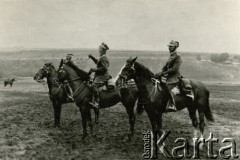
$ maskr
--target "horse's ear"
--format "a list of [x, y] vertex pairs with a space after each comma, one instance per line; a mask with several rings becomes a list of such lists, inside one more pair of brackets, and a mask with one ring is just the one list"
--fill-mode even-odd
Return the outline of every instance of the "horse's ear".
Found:
[[133, 64], [135, 61], [136, 61], [138, 57], [136, 57], [132, 59]]
[[59, 68], [61, 68], [63, 64], [63, 59], [61, 59], [60, 63]]

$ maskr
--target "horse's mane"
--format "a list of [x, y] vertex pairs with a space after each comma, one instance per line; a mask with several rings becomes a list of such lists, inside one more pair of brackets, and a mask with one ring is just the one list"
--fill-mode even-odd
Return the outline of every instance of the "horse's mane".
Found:
[[89, 73], [81, 69], [73, 63], [70, 61], [64, 64], [74, 69], [79, 77], [81, 77], [82, 80], [89, 80], [90, 78], [89, 74], [87, 74]]
[[139, 71], [140, 76], [142, 76], [151, 79], [149, 78], [154, 78], [155, 76], [153, 72], [151, 71], [146, 67], [144, 65], [139, 63], [140, 62], [136, 62], [135, 61], [134, 66], [136, 70], [140, 70], [140, 73]]
[[52, 68], [55, 70], [56, 70], [53, 64], [51, 63], [47, 63], [44, 65]]

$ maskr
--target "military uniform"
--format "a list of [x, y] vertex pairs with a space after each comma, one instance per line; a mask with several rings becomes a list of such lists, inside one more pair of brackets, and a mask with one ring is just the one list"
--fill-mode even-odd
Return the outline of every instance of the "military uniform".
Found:
[[111, 77], [108, 71], [109, 65], [109, 60], [106, 54], [106, 52], [109, 48], [108, 47], [105, 43], [102, 43], [99, 48], [100, 57], [101, 58], [97, 59], [91, 55], [89, 55], [89, 59], [90, 57], [94, 62], [96, 64], [96, 68], [91, 68], [89, 72], [95, 72], [94, 77], [94, 79], [92, 85], [93, 92], [94, 94], [93, 99], [91, 104], [92, 104], [97, 107], [99, 107], [97, 103], [98, 103], [100, 99], [99, 98], [99, 93], [98, 88], [106, 83]]
[[[183, 83], [181, 75], [179, 71], [182, 62], [181, 57], [179, 54], [177, 54], [176, 50], [179, 46], [179, 42], [175, 41], [172, 40], [169, 44], [168, 47], [169, 45], [170, 56], [168, 60], [160, 73], [156, 74], [156, 78], [161, 79], [166, 79], [166, 85], [168, 89], [169, 97], [170, 97], [167, 106], [167, 110], [169, 110], [176, 111], [175, 102], [173, 96], [180, 93], [179, 89], [175, 88], [179, 83], [180, 80], [181, 84]], [[182, 90], [189, 92], [186, 96], [193, 98], [193, 94], [192, 96], [190, 81], [188, 80], [189, 81], [184, 81], [185, 87], [188, 90]]]
[[162, 75], [165, 76], [166, 76], [167, 80], [166, 82], [168, 86], [169, 85], [175, 84], [179, 82], [179, 78], [181, 78], [180, 71], [179, 73], [180, 66], [182, 62], [181, 57], [177, 52], [172, 52], [170, 56], [164, 67], [162, 69]]
[[166, 85], [168, 89], [169, 99], [167, 105], [167, 110], [172, 111], [176, 111], [176, 109], [175, 102], [173, 97], [172, 89], [177, 86], [178, 83], [181, 78], [180, 71], [179, 73], [180, 66], [182, 62], [181, 57], [179, 54], [177, 54], [176, 50], [179, 46], [179, 42], [175, 41], [172, 40], [169, 44], [168, 47], [169, 45], [170, 56], [168, 60], [160, 73], [156, 74], [156, 78], [161, 79], [161, 80], [166, 79]]
[[[65, 81], [66, 83], [64, 86], [65, 91], [67, 95], [67, 102], [73, 102], [74, 100], [73, 96], [73, 92], [69, 84], [68, 82], [67, 84], [67, 80]], [[66, 59], [63, 59], [63, 64], [65, 64], [69, 62], [76, 66], [77, 66], [73, 60], [72, 61], [73, 54], [67, 54]]]
[[95, 73], [94, 78], [94, 82], [92, 83], [104, 83], [110, 79], [111, 77], [108, 71], [109, 65], [109, 60], [106, 54], [100, 56], [99, 60], [98, 60], [94, 57], [90, 55], [89, 57], [94, 61], [97, 67], [96, 69], [92, 69]]

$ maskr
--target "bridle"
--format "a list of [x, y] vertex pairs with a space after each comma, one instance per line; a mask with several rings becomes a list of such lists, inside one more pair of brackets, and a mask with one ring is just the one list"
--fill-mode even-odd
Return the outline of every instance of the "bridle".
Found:
[[[158, 89], [161, 93], [162, 89], [162, 87], [158, 87], [161, 83], [161, 81], [155, 78], [151, 78], [151, 81], [149, 81], [145, 83], [140, 85], [140, 87], [143, 86], [145, 86], [150, 83], [152, 83], [155, 85], [152, 88], [152, 89], [147, 97], [147, 98], [151, 98], [153, 95], [153, 98], [156, 94]], [[123, 79], [124, 82], [122, 83], [127, 84], [127, 82], [130, 76], [135, 78], [136, 76], [136, 71], [134, 65], [135, 64], [131, 65], [131, 67], [127, 67], [129, 71], [130, 69], [134, 72], [131, 74], [124, 74], [123, 76], [122, 72], [119, 76]], [[144, 103], [142, 104], [147, 104], [148, 102]]]
[[[46, 81], [42, 79], [44, 78], [43, 73], [39, 73], [40, 71], [36, 74], [37, 76], [37, 80], [36, 81], [40, 83], [46, 83]], [[50, 74], [49, 73], [48, 68], [45, 64], [43, 67], [42, 66], [40, 70], [44, 70], [41, 72], [46, 72], [46, 75]], [[41, 78], [40, 79], [40, 77], [41, 77]]]
[[[50, 66], [46, 66], [46, 63], [42, 68], [41, 66], [41, 71], [42, 69], [45, 73], [46, 71], [46, 78], [49, 74], [49, 72]], [[58, 82], [56, 78], [53, 78], [53, 82], [59, 87], [61, 86], [61, 83], [59, 81]], [[41, 79], [36, 80], [40, 83], [44, 83], [42, 84], [48, 83], [46, 81], [41, 78]], [[42, 73], [38, 73], [39, 76], [44, 77]]]
[[124, 85], [128, 83], [126, 82], [130, 79], [134, 79], [136, 74], [136, 71], [134, 67], [134, 65], [133, 63], [130, 67], [126, 66], [130, 64], [128, 64], [124, 66], [130, 70], [131, 69], [133, 73], [132, 73], [131, 77], [133, 78], [129, 78], [130, 76], [130, 74], [124, 75], [122, 73], [118, 76], [122, 78], [122, 84]]

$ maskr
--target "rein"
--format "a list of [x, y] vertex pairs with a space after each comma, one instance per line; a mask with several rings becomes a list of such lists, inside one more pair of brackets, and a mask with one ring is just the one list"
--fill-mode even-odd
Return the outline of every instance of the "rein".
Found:
[[63, 82], [63, 84], [67, 84], [81, 79], [81, 77], [78, 77], [74, 79], [66, 82]]
[[158, 79], [152, 78], [151, 79], [153, 83], [155, 83], [153, 88], [148, 97], [149, 99], [152, 95], [154, 90], [154, 96], [155, 96], [158, 86], [159, 83], [160, 85], [160, 81]]

